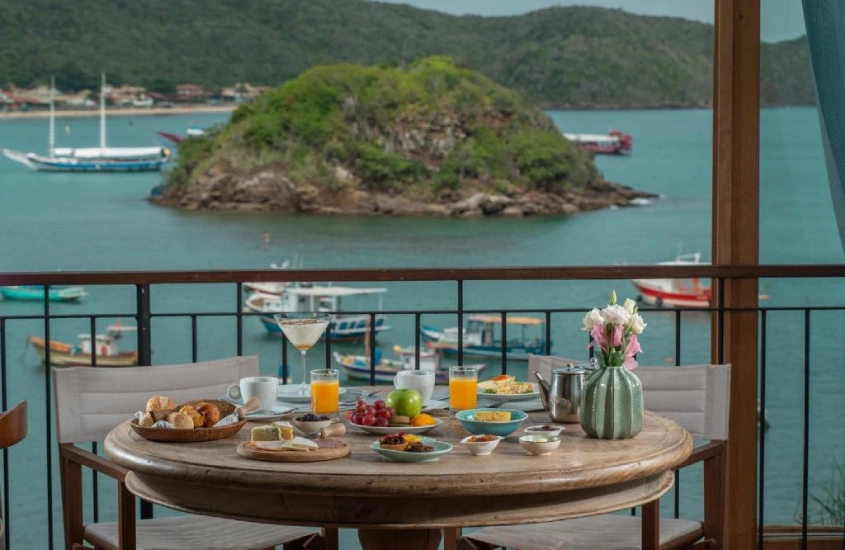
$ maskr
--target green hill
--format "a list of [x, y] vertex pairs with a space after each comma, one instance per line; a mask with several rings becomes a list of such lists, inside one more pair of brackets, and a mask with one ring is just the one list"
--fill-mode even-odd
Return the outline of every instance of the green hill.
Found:
[[212, 131], [209, 137], [186, 139], [180, 145], [176, 168], [171, 171], [158, 202], [190, 208], [272, 210], [327, 213], [433, 215], [516, 215], [573, 212], [617, 204], [626, 205], [641, 193], [604, 181], [590, 158], [562, 136], [544, 111], [475, 71], [459, 67], [448, 57], [428, 57], [401, 67], [346, 65], [318, 66], [235, 111], [227, 124]]
[[[710, 25], [674, 18], [637, 16], [618, 10], [578, 7], [552, 8], [513, 17], [456, 16], [399, 5], [353, 0], [74, 0], [71, 7], [61, 0], [0, 0], [0, 81], [28, 85], [56, 74], [60, 85], [72, 88], [95, 87], [100, 69], [108, 71], [112, 82], [129, 82], [160, 87], [168, 83], [191, 82], [217, 87], [243, 81], [277, 86], [313, 66], [334, 63], [400, 63], [431, 55], [447, 55], [546, 107], [640, 107], [708, 105], [710, 101], [713, 29]], [[800, 39], [762, 47], [764, 104], [812, 103], [814, 101], [806, 41]]]

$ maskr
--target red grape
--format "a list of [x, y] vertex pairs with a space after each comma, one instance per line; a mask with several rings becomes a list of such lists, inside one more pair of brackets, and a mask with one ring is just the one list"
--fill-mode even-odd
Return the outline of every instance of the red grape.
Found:
[[377, 417], [380, 418], [389, 419], [393, 416], [390, 410], [385, 408], [386, 409], [381, 409], [377, 411]]
[[375, 426], [380, 427], [388, 427], [389, 423], [388, 424], [388, 419], [383, 417], [381, 417], [376, 420]]
[[376, 410], [380, 410], [386, 407], [386, 405], [385, 401], [381, 400], [376, 400], [373, 405]]
[[345, 414], [346, 420], [351, 421], [354, 413], [356, 411], [348, 410]]
[[365, 400], [361, 399], [360, 399], [356, 402], [356, 406], [358, 410], [364, 410], [367, 408], [367, 404]]
[[364, 414], [360, 412], [355, 412], [357, 413], [353, 414], [352, 421], [355, 424], [363, 424], [363, 419], [365, 415]]
[[363, 418], [361, 423], [366, 426], [373, 426], [376, 422], [376, 420], [374, 416], [370, 414], [366, 414]]
[[368, 414], [375, 415], [376, 411], [376, 410], [373, 406], [370, 406], [366, 407], [366, 413]]

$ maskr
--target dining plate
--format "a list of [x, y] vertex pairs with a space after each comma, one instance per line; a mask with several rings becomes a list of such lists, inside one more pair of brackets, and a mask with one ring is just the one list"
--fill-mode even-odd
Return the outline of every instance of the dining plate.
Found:
[[[300, 384], [290, 384], [284, 385], [280, 384], [277, 394], [277, 398], [282, 401], [288, 403], [293, 403], [298, 404], [311, 402], [310, 386], [307, 386], [307, 392], [304, 396], [299, 394]], [[340, 386], [338, 394], [343, 395], [348, 390]]]
[[482, 390], [477, 393], [478, 398], [481, 398], [496, 403], [503, 403], [527, 400], [538, 398], [540, 394], [539, 389], [537, 384], [533, 384], [534, 390], [532, 393], [518, 394], [502, 394], [484, 393]]
[[422, 438], [423, 443], [434, 447], [434, 451], [426, 453], [420, 453], [390, 450], [381, 448], [378, 440], [370, 444], [370, 448], [389, 460], [397, 462], [413, 463], [432, 462], [437, 461], [443, 455], [451, 451], [453, 447], [451, 444], [431, 438]]
[[272, 411], [255, 411], [247, 414], [245, 418], [249, 421], [272, 421], [280, 419], [295, 409], [284, 406], [277, 405], [273, 407]]
[[438, 418], [434, 418], [435, 424], [431, 425], [414, 427], [415, 426], [391, 426], [385, 427], [367, 426], [350, 423], [349, 424], [363, 431], [376, 435], [386, 435], [401, 432], [409, 434], [423, 434], [442, 425], [444, 420]]

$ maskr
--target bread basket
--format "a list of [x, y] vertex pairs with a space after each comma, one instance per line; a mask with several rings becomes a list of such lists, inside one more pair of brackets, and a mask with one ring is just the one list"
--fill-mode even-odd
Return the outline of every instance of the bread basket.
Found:
[[178, 405], [176, 410], [186, 405], [193, 405], [203, 402], [215, 405], [220, 411], [222, 418], [237, 412], [240, 420], [236, 423], [220, 427], [181, 429], [157, 428], [140, 426], [137, 419], [132, 419], [130, 423], [131, 428], [140, 436], [150, 441], [163, 442], [174, 442], [185, 443], [210, 441], [228, 438], [238, 433], [246, 422], [245, 415], [251, 410], [249, 401], [244, 407], [237, 407], [233, 404], [222, 400], [207, 399], [189, 401]]

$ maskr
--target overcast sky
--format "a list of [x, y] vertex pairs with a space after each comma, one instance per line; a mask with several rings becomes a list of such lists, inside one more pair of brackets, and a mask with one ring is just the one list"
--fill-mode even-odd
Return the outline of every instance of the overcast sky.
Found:
[[[638, 14], [675, 16], [713, 23], [713, 0], [376, 0], [394, 3], [399, 3], [456, 14], [503, 15], [517, 14], [557, 5], [567, 6], [583, 5], [619, 8]], [[761, 34], [764, 41], [776, 41], [794, 38], [805, 33], [801, 0], [762, 0]]]

